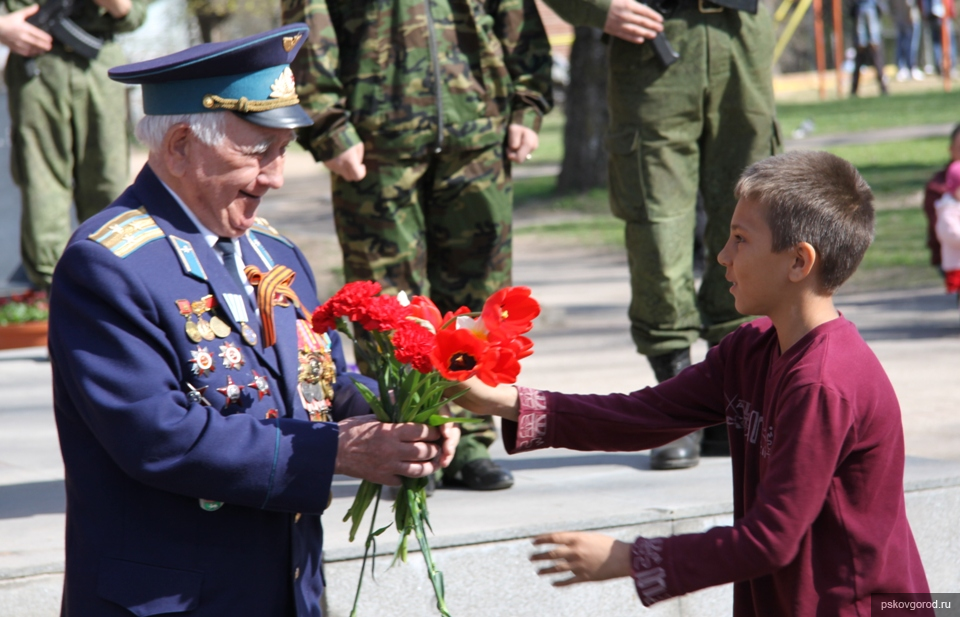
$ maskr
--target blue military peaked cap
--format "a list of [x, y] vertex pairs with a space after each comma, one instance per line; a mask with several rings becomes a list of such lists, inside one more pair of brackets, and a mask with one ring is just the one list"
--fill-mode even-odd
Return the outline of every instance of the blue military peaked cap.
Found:
[[142, 85], [144, 112], [148, 115], [173, 115], [225, 110], [233, 111], [248, 121], [270, 128], [297, 128], [311, 125], [312, 121], [299, 105], [292, 72], [289, 67], [310, 30], [305, 23], [288, 25], [259, 34], [227, 42], [202, 44], [161, 58], [116, 67], [109, 71], [110, 78], [121, 83]]

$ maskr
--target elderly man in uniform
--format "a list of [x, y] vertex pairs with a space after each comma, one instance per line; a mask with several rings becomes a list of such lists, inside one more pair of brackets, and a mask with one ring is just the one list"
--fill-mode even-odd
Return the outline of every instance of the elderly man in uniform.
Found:
[[203, 45], [163, 58], [113, 69], [113, 80], [142, 84], [146, 116], [137, 134], [150, 148], [149, 161], [135, 181], [109, 208], [82, 224], [69, 243], [52, 283], [50, 329], [55, 411], [66, 473], [67, 505], [66, 574], [62, 614], [98, 617], [187, 613], [194, 615], [320, 615], [322, 533], [320, 515], [329, 504], [332, 475], [338, 473], [396, 486], [401, 475], [419, 477], [433, 473], [452, 458], [457, 432], [409, 424], [388, 425], [374, 420], [347, 373], [336, 332], [313, 333], [308, 320], [317, 303], [313, 277], [302, 253], [255, 213], [264, 194], [282, 185], [283, 155], [296, 127], [311, 124], [298, 103], [288, 65], [308, 32], [302, 23], [236, 41]]
[[[611, 210], [626, 223], [625, 239], [633, 292], [629, 309], [632, 336], [638, 352], [646, 356], [659, 382], [671, 378], [690, 364], [690, 345], [701, 337], [711, 346], [748, 319], [737, 312], [723, 269], [715, 260], [726, 241], [736, 200], [732, 191], [742, 171], [752, 163], [779, 152], [781, 147], [775, 116], [772, 82], [773, 30], [765, 3], [752, 0], [557, 0], [545, 0], [559, 15], [573, 24], [603, 28], [610, 38], [608, 96], [610, 123], [608, 138]], [[699, 462], [700, 436], [695, 434], [651, 452], [651, 467], [657, 470], [692, 467]], [[693, 271], [697, 191], [702, 194], [707, 217], [704, 239], [707, 254], [702, 282], [697, 289]], [[707, 428], [705, 442], [715, 453], [729, 453], [726, 426]], [[673, 63], [659, 59], [650, 40], [661, 32], [680, 56]]]

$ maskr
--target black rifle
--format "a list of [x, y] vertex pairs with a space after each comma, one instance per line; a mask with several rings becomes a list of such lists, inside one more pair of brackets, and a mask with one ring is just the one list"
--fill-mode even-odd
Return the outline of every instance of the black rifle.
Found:
[[[70, 19], [74, 11], [74, 0], [47, 0], [34, 15], [28, 18], [27, 22], [48, 33], [59, 42], [84, 58], [92, 59], [96, 58], [103, 44], [103, 39], [89, 34]], [[25, 62], [25, 68], [29, 79], [39, 75], [39, 69], [34, 58], [28, 58]]]

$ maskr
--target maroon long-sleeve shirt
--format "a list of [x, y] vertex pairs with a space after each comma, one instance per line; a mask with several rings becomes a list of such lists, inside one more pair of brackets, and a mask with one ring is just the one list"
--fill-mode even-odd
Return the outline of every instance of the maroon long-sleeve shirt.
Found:
[[[734, 616], [739, 617], [870, 616], [871, 594], [897, 592], [929, 594], [928, 584], [906, 515], [903, 491], [904, 446], [900, 410], [896, 395], [883, 369], [852, 323], [841, 317], [817, 327], [783, 354], [769, 319], [759, 319], [741, 327], [708, 353], [707, 359], [661, 385], [629, 394], [567, 395], [521, 388], [521, 415], [517, 423], [504, 422], [504, 439], [511, 453], [548, 446], [585, 450], [632, 451], [664, 444], [697, 428], [726, 422], [731, 445], [734, 498], [734, 524], [700, 533], [658, 538], [638, 538], [633, 547], [633, 576], [640, 599], [646, 605], [710, 586], [734, 582]], [[909, 614], [933, 616], [933, 611]]]

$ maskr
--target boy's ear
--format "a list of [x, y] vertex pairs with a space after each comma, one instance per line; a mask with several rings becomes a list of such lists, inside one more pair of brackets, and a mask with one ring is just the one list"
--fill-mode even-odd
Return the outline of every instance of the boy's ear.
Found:
[[816, 250], [810, 243], [804, 242], [800, 242], [794, 248], [794, 258], [788, 273], [789, 279], [793, 282], [800, 282], [810, 276], [816, 264], [818, 256]]

